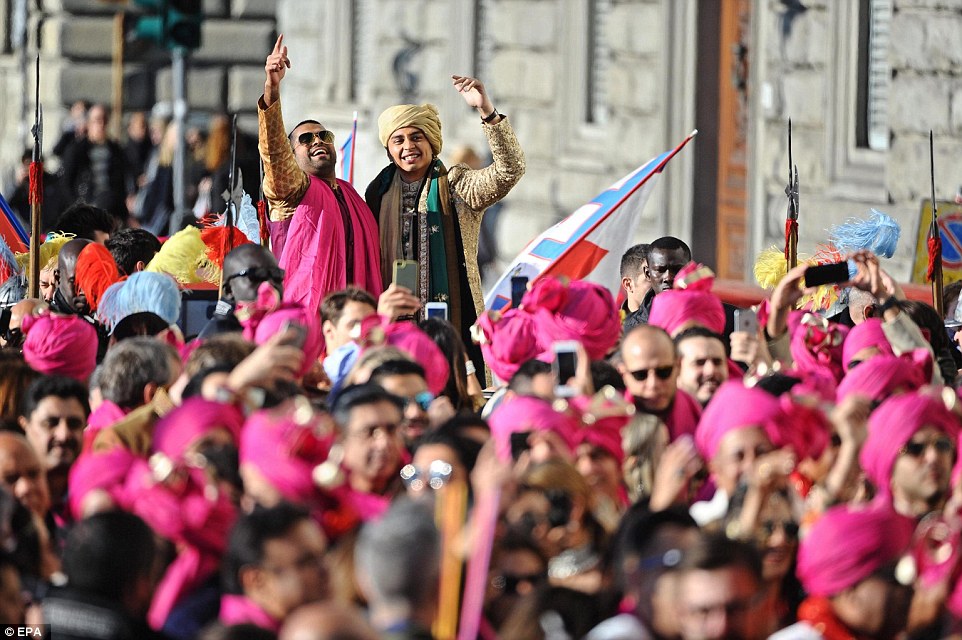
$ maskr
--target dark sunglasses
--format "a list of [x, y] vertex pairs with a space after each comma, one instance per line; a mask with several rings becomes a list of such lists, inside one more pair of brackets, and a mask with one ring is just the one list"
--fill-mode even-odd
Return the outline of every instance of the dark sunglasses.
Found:
[[934, 447], [937, 453], [942, 454], [954, 453], [955, 448], [951, 439], [947, 437], [937, 437], [929, 440], [918, 442], [909, 441], [899, 451], [900, 455], [906, 455], [910, 457], [917, 458], [921, 457], [930, 446]]
[[299, 135], [297, 138], [298, 143], [302, 145], [311, 145], [316, 137], [321, 142], [327, 144], [333, 144], [335, 137], [333, 132], [328, 130], [320, 130], [322, 131], [305, 132]]
[[224, 280], [224, 284], [228, 283], [232, 280], [238, 278], [247, 278], [254, 282], [264, 282], [269, 280], [276, 283], [282, 283], [285, 274], [284, 270], [277, 267], [252, 267], [240, 271], [230, 276]]
[[660, 367], [648, 369], [642, 369], [630, 372], [630, 374], [637, 382], [644, 382], [652, 371], [659, 380], [667, 380], [673, 373], [675, 368], [674, 365], [669, 365]]
[[759, 531], [764, 539], [768, 539], [774, 534], [776, 530], [781, 529], [785, 536], [790, 540], [797, 540], [799, 532], [799, 523], [792, 521], [780, 521], [768, 520], [760, 523]]
[[429, 410], [431, 404], [436, 397], [429, 391], [423, 391], [410, 398], [406, 398], [406, 407], [413, 403], [416, 404], [425, 412]]
[[518, 586], [522, 583], [527, 583], [535, 587], [539, 586], [545, 582], [548, 576], [545, 573], [527, 574], [515, 575], [505, 574], [497, 575], [492, 579], [491, 583], [494, 588], [507, 594], [518, 594]]

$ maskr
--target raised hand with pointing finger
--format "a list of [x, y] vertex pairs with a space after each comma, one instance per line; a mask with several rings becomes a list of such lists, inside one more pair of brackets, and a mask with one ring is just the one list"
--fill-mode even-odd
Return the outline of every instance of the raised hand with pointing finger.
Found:
[[283, 34], [280, 33], [272, 51], [267, 58], [265, 65], [266, 81], [265, 80], [264, 101], [266, 106], [270, 106], [277, 99], [281, 81], [286, 74], [286, 70], [292, 66], [288, 57], [288, 48], [283, 45]]

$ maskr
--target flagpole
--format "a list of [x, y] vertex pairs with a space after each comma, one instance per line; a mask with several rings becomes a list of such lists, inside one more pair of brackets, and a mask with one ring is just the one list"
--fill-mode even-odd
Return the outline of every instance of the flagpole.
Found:
[[40, 298], [39, 284], [42, 200], [43, 196], [43, 161], [42, 148], [43, 126], [43, 114], [39, 96], [40, 88], [40, 57], [39, 52], [36, 60], [35, 115], [35, 121], [32, 132], [34, 143], [32, 158], [29, 168], [29, 188], [28, 195], [31, 217], [31, 231], [29, 243], [29, 267], [30, 275], [28, 285], [28, 298]]
[[348, 180], [353, 186], [354, 182], [354, 170], [355, 152], [357, 145], [357, 127], [358, 115], [357, 111], [353, 111], [352, 141], [350, 153], [350, 162], [348, 176]]
[[929, 266], [928, 273], [932, 286], [932, 292], [933, 306], [937, 311], [940, 317], [944, 317], [943, 298], [943, 272], [941, 235], [938, 225], [938, 211], [936, 197], [934, 171], [934, 139], [932, 130], [930, 130], [930, 177], [932, 212], [932, 220], [929, 231], [928, 248], [929, 253], [928, 260]]

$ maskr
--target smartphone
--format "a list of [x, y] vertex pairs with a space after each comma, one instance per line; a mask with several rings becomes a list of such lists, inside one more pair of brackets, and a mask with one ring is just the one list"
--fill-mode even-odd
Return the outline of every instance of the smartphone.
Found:
[[416, 295], [418, 291], [418, 262], [410, 260], [395, 260], [393, 267], [393, 283], [400, 287], [404, 287]]
[[805, 283], [806, 287], [810, 287], [849, 281], [849, 275], [848, 262], [844, 262], [833, 263], [822, 265], [809, 266], [805, 272]]
[[529, 436], [531, 432], [515, 432], [510, 435], [510, 446], [512, 459], [516, 461], [520, 458], [521, 454], [530, 449]]
[[298, 323], [288, 321], [282, 326], [281, 333], [284, 334], [290, 332], [292, 337], [284, 341], [284, 344], [288, 346], [294, 346], [299, 348], [303, 348], [306, 341], [306, 335], [307, 331], [306, 327]]
[[520, 308], [522, 300], [527, 289], [527, 285], [529, 280], [528, 276], [513, 276], [511, 279], [511, 308]]
[[574, 341], [558, 341], [551, 346], [555, 357], [552, 364], [553, 373], [555, 378], [555, 396], [560, 397], [572, 397], [577, 394], [575, 389], [567, 385], [567, 381], [576, 375], [578, 363], [578, 343]]
[[445, 302], [427, 302], [425, 306], [425, 318], [437, 318], [445, 320], [448, 320], [448, 304]]
[[751, 309], [736, 309], [734, 312], [734, 323], [735, 331], [744, 332], [748, 333], [753, 336], [757, 335], [758, 331], [758, 324], [757, 313]]

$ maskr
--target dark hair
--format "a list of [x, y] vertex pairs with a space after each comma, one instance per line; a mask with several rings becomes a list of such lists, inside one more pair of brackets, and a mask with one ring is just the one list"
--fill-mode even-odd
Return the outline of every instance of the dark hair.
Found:
[[251, 513], [243, 515], [238, 519], [230, 533], [228, 544], [222, 563], [222, 578], [225, 592], [229, 594], [244, 594], [239, 575], [242, 568], [259, 565], [263, 560], [266, 542], [286, 535], [294, 526], [310, 517], [305, 508], [283, 501], [272, 507], [255, 507]]
[[680, 572], [699, 571], [712, 571], [727, 568], [741, 568], [747, 570], [760, 585], [763, 581], [761, 556], [755, 545], [745, 542], [731, 539], [720, 533], [710, 534], [702, 533], [695, 545], [686, 552], [679, 566]]
[[347, 288], [327, 294], [320, 305], [320, 314], [322, 322], [329, 321], [335, 324], [339, 321], [344, 309], [348, 302], [358, 302], [366, 304], [376, 309], [377, 307], [377, 301], [370, 293], [363, 289], [356, 287], [347, 287]]
[[116, 224], [116, 219], [106, 210], [100, 207], [80, 201], [67, 208], [57, 220], [54, 226], [55, 230], [65, 234], [73, 234], [78, 238], [95, 240], [95, 231], [100, 231], [109, 234], [113, 234]]
[[321, 123], [315, 120], [311, 119], [307, 119], [300, 122], [291, 129], [287, 136], [293, 147], [294, 141], [292, 137], [295, 130], [301, 126], [305, 124], [316, 124], [319, 126], [324, 127]]
[[114, 511], [94, 515], [77, 522], [68, 534], [63, 554], [63, 569], [71, 588], [113, 600], [120, 600], [133, 587], [137, 580], [151, 574], [156, 550], [154, 534], [144, 521], [135, 515], [121, 511]]
[[21, 404], [20, 415], [28, 419], [43, 399], [52, 396], [64, 399], [76, 399], [81, 405], [86, 416], [90, 415], [89, 396], [87, 386], [75, 379], [61, 376], [41, 376], [32, 382], [24, 394]]
[[673, 236], [665, 236], [655, 240], [650, 244], [649, 255], [656, 250], [663, 252], [670, 252], [678, 250], [682, 250], [687, 260], [691, 261], [692, 255], [691, 250], [685, 242]]
[[596, 360], [589, 362], [590, 373], [593, 385], [596, 390], [600, 389], [606, 386], [610, 386], [620, 391], [626, 391], [626, 386], [623, 378], [614, 365], [607, 361], [603, 360]]
[[202, 395], [203, 387], [204, 382], [208, 376], [219, 373], [230, 373], [235, 366], [227, 364], [217, 364], [202, 369], [198, 372], [189, 378], [181, 394], [182, 401], [193, 397]]
[[26, 390], [34, 380], [41, 376], [24, 361], [22, 354], [16, 351], [4, 349], [0, 351], [0, 402], [0, 418], [16, 423], [21, 412], [21, 408]]
[[[947, 311], [957, 302], [962, 292], [962, 281], [955, 281], [945, 285], [943, 289], [943, 309]], [[951, 317], [946, 317], [945, 320], [951, 320]]]
[[543, 629], [559, 622], [562, 628], [555, 631], [560, 637], [583, 638], [599, 623], [612, 614], [603, 597], [564, 587], [543, 585], [522, 598], [499, 630], [501, 639], [512, 640], [547, 637]]
[[474, 467], [482, 447], [482, 443], [459, 434], [456, 430], [458, 426], [450, 426], [450, 420], [436, 429], [425, 433], [414, 445], [412, 454], [423, 445], [438, 444], [446, 446], [452, 449], [458, 457], [459, 461], [470, 474]]
[[697, 529], [698, 525], [684, 507], [675, 506], [659, 511], [651, 511], [646, 501], [633, 504], [624, 515], [612, 538], [611, 552], [608, 559], [608, 565], [611, 569], [618, 589], [623, 591], [626, 586], [626, 566], [631, 559], [644, 558], [651, 555], [652, 551], [651, 545], [660, 531], [665, 527], [672, 526], [684, 529]]
[[380, 384], [383, 379], [391, 376], [404, 375], [417, 375], [425, 379], [425, 370], [419, 363], [410, 360], [394, 359], [381, 363], [370, 373], [369, 382], [375, 384]]
[[757, 387], [769, 393], [774, 396], [779, 397], [783, 394], [788, 392], [797, 384], [801, 382], [800, 378], [795, 377], [782, 373], [772, 373], [772, 374], [761, 377], [756, 384]]
[[438, 346], [447, 360], [449, 371], [448, 380], [442, 394], [450, 399], [456, 411], [466, 410], [470, 412], [474, 408], [467, 387], [467, 375], [465, 365], [467, 358], [467, 351], [457, 329], [449, 321], [438, 318], [429, 318], [419, 323], [419, 328], [427, 334]]
[[337, 397], [332, 408], [332, 416], [339, 427], [344, 428], [348, 424], [351, 411], [356, 407], [386, 402], [395, 406], [399, 411], [403, 412], [405, 405], [404, 400], [388, 392], [378, 385], [370, 383], [347, 386]]
[[623, 278], [627, 277], [634, 278], [638, 276], [642, 271], [643, 263], [647, 261], [651, 245], [647, 244], [636, 244], [628, 249], [622, 256], [620, 266], [620, 276]]
[[106, 241], [105, 246], [109, 250], [121, 272], [121, 275], [130, 275], [134, 273], [138, 262], [148, 263], [161, 248], [161, 243], [158, 238], [145, 229], [135, 228], [125, 228], [117, 231]]
[[200, 640], [277, 640], [277, 634], [251, 623], [238, 624], [227, 626], [217, 621], [205, 627], [197, 637]]
[[529, 395], [531, 392], [531, 383], [536, 375], [551, 374], [551, 364], [535, 359], [531, 359], [521, 364], [508, 383], [508, 389], [520, 395]]

